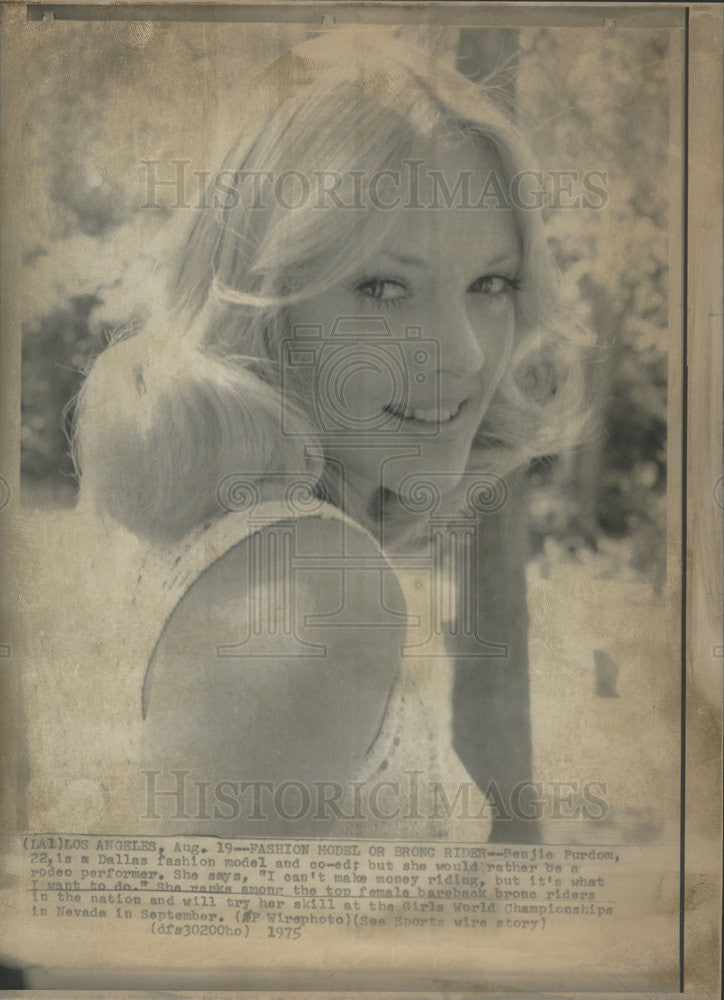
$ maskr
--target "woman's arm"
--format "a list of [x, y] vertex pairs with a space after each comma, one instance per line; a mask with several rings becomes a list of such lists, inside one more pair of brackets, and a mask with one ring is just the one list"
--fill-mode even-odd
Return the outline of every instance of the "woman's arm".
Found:
[[[315, 783], [353, 781], [380, 726], [399, 662], [405, 629], [390, 611], [404, 612], [401, 588], [373, 542], [362, 532], [334, 519], [308, 518], [267, 527], [230, 550], [194, 583], [175, 611], [160, 640], [150, 666], [145, 689], [146, 714], [143, 766], [154, 771], [152, 813], [166, 816], [157, 832], [216, 833], [227, 836], [246, 828], [243, 822], [212, 815], [221, 795], [224, 816], [235, 810], [223, 800], [241, 798], [250, 809], [252, 793], [268, 804], [282, 782], [299, 782], [314, 795]], [[178, 770], [191, 772], [183, 777], [185, 799], [182, 812], [173, 796], [157, 796], [156, 790], [179, 788]], [[289, 791], [287, 811], [301, 810], [300, 793]], [[309, 617], [333, 612], [333, 621], [320, 623]], [[197, 781], [204, 783], [206, 802], [199, 806]], [[201, 821], [181, 820], [181, 814], [202, 813]], [[273, 835], [276, 828], [272, 815], [263, 833]], [[350, 565], [349, 550], [354, 550], [355, 566]], [[258, 820], [251, 828], [262, 834]], [[272, 785], [248, 787], [248, 782]]]

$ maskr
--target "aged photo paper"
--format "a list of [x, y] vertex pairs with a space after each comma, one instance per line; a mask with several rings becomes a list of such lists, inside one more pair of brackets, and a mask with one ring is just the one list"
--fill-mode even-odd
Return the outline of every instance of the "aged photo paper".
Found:
[[411, 996], [719, 996], [721, 983], [722, 457], [722, 14], [718, 5], [450, 3], [0, 3], [0, 415], [2, 834], [0, 992], [71, 996]]

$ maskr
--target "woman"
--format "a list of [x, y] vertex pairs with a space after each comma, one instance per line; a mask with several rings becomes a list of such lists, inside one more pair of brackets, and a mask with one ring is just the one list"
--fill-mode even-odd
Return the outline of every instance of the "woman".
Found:
[[[126, 609], [127, 636], [114, 692], [117, 769], [106, 772], [103, 809], [119, 814], [143, 802], [143, 828], [162, 833], [400, 835], [486, 839], [491, 825], [488, 804], [453, 751], [452, 674], [443, 639], [446, 630], [459, 657], [505, 657], [508, 648], [454, 622], [477, 611], [478, 597], [457, 569], [461, 552], [443, 525], [463, 511], [473, 532], [474, 489], [576, 440], [583, 406], [580, 352], [556, 304], [555, 276], [536, 211], [526, 211], [522, 184], [532, 164], [515, 129], [477, 86], [377, 31], [336, 32], [297, 47], [270, 67], [245, 109], [244, 128], [184, 238], [170, 237], [152, 273], [153, 294], [132, 336], [121, 336], [95, 363], [78, 402], [76, 448], [81, 477], [81, 508], [106, 513], [142, 540], [146, 552]], [[506, 567], [491, 565], [485, 575], [505, 577]]]

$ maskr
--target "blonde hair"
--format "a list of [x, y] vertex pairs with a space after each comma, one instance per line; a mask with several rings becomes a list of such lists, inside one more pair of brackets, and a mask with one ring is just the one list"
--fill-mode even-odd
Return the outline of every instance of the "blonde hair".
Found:
[[[416, 157], [428, 144], [468, 137], [494, 151], [508, 179], [534, 165], [515, 127], [480, 87], [423, 53], [377, 32], [339, 32], [299, 45], [272, 64], [249, 99], [244, 129], [224, 161], [225, 176], [258, 179], [258, 185], [236, 184], [225, 204], [200, 209], [183, 235], [171, 226], [142, 322], [117, 334], [92, 367], [79, 396], [75, 420], [74, 455], [81, 478], [81, 498], [113, 516], [136, 533], [159, 541], [174, 540], [204, 520], [223, 514], [217, 487], [230, 476], [244, 474], [273, 490], [275, 477], [304, 472], [323, 485], [326, 467], [314, 423], [302, 398], [281, 397], [279, 348], [288, 331], [284, 307], [311, 297], [345, 278], [359, 260], [360, 246], [381, 241], [394, 223], [395, 213], [359, 203], [359, 184]], [[482, 424], [471, 459], [476, 468], [502, 475], [538, 455], [560, 451], [579, 440], [585, 414], [584, 350], [578, 334], [557, 303], [557, 277], [538, 211], [517, 211], [523, 246], [520, 290], [516, 294], [516, 339], [511, 364], [501, 381]], [[275, 178], [285, 174], [305, 177], [313, 187], [305, 203], [291, 209], [270, 195]], [[336, 196], [346, 204], [320, 207], [324, 171], [341, 178]], [[282, 401], [287, 433], [279, 433]]]

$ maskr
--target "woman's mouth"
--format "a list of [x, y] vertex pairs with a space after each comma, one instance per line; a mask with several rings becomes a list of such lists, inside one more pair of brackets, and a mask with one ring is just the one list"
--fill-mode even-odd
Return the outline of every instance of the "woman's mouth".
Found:
[[414, 423], [439, 425], [448, 424], [455, 420], [467, 403], [467, 399], [453, 404], [442, 404], [431, 407], [425, 407], [394, 405], [385, 406], [385, 411], [407, 422]]

